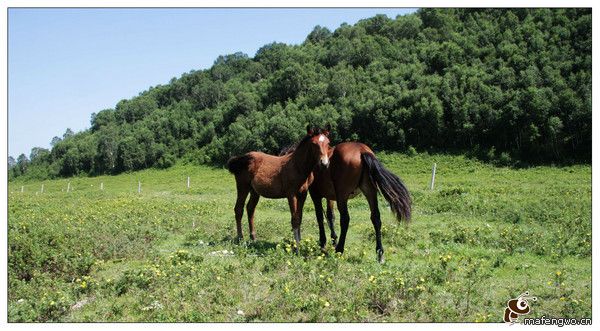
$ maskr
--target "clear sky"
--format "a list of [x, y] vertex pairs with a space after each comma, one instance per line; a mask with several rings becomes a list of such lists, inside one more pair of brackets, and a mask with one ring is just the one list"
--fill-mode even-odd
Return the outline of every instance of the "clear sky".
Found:
[[62, 136], [67, 127], [76, 132], [88, 128], [91, 114], [100, 110], [114, 107], [119, 100], [133, 97], [152, 86], [168, 83], [170, 79], [188, 71], [210, 68], [217, 56], [241, 51], [252, 57], [260, 47], [275, 41], [294, 45], [302, 42], [315, 25], [327, 26], [332, 31], [342, 23], [354, 24], [361, 19], [381, 13], [392, 18], [416, 11], [412, 9], [349, 9], [9, 9], [8, 22], [9, 107], [8, 111], [9, 155], [15, 157], [24, 152], [28, 157], [31, 149], [36, 146], [47, 148], [53, 136]]

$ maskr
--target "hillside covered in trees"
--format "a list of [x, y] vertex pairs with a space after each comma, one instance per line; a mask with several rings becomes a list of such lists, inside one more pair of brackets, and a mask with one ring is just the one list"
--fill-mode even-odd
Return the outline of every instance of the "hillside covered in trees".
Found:
[[301, 45], [267, 44], [253, 57], [240, 53], [218, 57], [210, 69], [189, 72], [165, 85], [154, 86], [129, 100], [122, 100], [112, 109], [106, 109], [92, 115], [90, 129], [77, 133], [67, 130], [62, 138], [54, 137], [51, 150], [33, 148], [30, 157], [9, 158], [9, 178], [24, 175], [39, 178], [79, 175], [112, 174], [151, 167], [169, 167], [179, 159], [197, 163], [222, 164], [232, 155], [258, 149], [272, 154], [301, 137], [307, 124], [322, 125], [329, 122], [333, 128], [332, 144], [347, 140], [360, 140], [379, 150], [408, 151], [448, 151], [465, 153], [502, 164], [517, 164], [591, 162], [592, 110], [591, 106], [592, 26], [591, 9], [421, 9], [417, 13], [391, 19], [382, 15], [363, 20], [352, 26], [345, 24], [332, 31], [317, 25]]

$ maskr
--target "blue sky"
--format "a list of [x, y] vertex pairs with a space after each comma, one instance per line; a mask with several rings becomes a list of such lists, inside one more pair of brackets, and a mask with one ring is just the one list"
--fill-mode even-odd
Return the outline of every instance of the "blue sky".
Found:
[[91, 114], [100, 110], [114, 107], [119, 100], [131, 98], [151, 86], [167, 83], [172, 78], [193, 70], [209, 68], [217, 56], [241, 51], [252, 57], [261, 46], [274, 41], [295, 44], [301, 43], [314, 26], [321, 25], [333, 30], [343, 23], [355, 24], [358, 20], [380, 13], [392, 18], [416, 11], [413, 9], [387, 9], [9, 9], [8, 19], [9, 91], [8, 127], [9, 135], [8, 154], [15, 157], [22, 153], [29, 155], [31, 148], [37, 146], [47, 148], [53, 136], [62, 136], [66, 128], [78, 131], [88, 128]]

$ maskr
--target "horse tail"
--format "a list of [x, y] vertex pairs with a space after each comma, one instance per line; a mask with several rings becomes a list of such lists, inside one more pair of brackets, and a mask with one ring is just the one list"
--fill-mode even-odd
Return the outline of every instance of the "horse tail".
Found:
[[231, 173], [235, 175], [239, 174], [242, 170], [247, 170], [250, 162], [253, 158], [248, 154], [244, 154], [244, 155], [233, 157], [228, 160], [227, 165], [228, 169]]
[[408, 190], [399, 177], [387, 170], [379, 160], [371, 153], [361, 153], [361, 160], [366, 167], [370, 178], [388, 202], [398, 221], [403, 220], [408, 223], [411, 217], [411, 198]]

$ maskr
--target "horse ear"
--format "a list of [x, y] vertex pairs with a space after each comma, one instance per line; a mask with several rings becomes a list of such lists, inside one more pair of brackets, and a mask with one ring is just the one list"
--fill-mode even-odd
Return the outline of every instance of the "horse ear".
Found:
[[306, 128], [307, 132], [307, 135], [312, 135], [314, 131], [313, 132], [313, 128], [310, 127], [310, 124], [308, 124]]
[[322, 129], [322, 134], [325, 134], [323, 135], [328, 136], [331, 130], [331, 125], [329, 124], [328, 123], [326, 127], [323, 131]]

